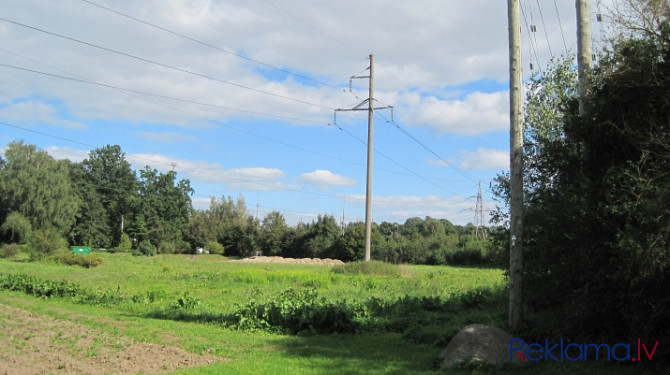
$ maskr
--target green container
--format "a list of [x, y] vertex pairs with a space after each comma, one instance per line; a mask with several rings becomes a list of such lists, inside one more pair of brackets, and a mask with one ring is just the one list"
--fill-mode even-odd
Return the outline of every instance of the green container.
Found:
[[74, 254], [86, 254], [90, 253], [91, 249], [90, 247], [76, 246], [72, 246], [71, 248]]

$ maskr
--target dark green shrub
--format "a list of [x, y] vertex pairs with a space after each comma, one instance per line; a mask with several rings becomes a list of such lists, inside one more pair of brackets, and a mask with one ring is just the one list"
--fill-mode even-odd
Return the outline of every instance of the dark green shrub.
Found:
[[442, 248], [438, 248], [438, 249], [433, 250], [432, 254], [428, 257], [427, 262], [427, 264], [432, 265], [446, 265], [448, 264], [449, 254], [448, 250]]
[[486, 260], [481, 251], [477, 249], [458, 249], [447, 257], [449, 264], [454, 265], [462, 265], [467, 266], [478, 265], [482, 265], [486, 263]]
[[216, 254], [223, 255], [225, 250], [223, 245], [215, 241], [209, 241], [205, 246], [205, 250], [206, 250], [211, 254]]
[[124, 233], [122, 233], [118, 247], [119, 250], [123, 251], [127, 251], [131, 250], [132, 246], [132, 242], [128, 234]]
[[12, 258], [16, 256], [18, 254], [19, 250], [19, 245], [17, 244], [4, 244], [0, 249], [0, 258]]
[[189, 254], [193, 253], [193, 250], [189, 242], [182, 240], [180, 240], [175, 243], [175, 251], [176, 253], [185, 254]]
[[137, 248], [133, 250], [132, 254], [135, 256], [139, 256], [143, 255], [148, 256], [154, 256], [156, 253], [156, 247], [148, 240], [144, 240], [142, 241], [141, 241]]
[[31, 258], [33, 260], [41, 259], [56, 252], [58, 250], [66, 250], [68, 246], [66, 240], [54, 229], [49, 229], [45, 230], [34, 230], [28, 241], [28, 246], [30, 250]]
[[174, 254], [176, 251], [176, 247], [175, 243], [167, 241], [161, 241], [158, 246], [158, 253], [165, 254]]
[[10, 240], [17, 243], [25, 244], [30, 237], [32, 230], [32, 226], [29, 219], [22, 215], [21, 213], [14, 211], [9, 214], [0, 228], [4, 232], [9, 235]]

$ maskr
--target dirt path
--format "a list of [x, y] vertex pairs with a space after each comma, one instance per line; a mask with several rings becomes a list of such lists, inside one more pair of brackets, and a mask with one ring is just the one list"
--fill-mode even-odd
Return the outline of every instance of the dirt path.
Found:
[[135, 342], [127, 338], [97, 331], [68, 321], [55, 319], [3, 304], [0, 304], [0, 367], [0, 375], [67, 374], [158, 374], [188, 367], [210, 364], [224, 359], [209, 355], [201, 355], [189, 353], [177, 347], [171, 346]]

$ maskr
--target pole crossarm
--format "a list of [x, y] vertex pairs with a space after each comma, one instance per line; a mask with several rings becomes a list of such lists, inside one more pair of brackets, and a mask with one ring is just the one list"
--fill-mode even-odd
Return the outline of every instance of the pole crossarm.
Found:
[[359, 104], [351, 108], [339, 108], [334, 110], [334, 125], [337, 125], [337, 112], [363, 111], [373, 111], [387, 109], [391, 109], [391, 117], [393, 120], [393, 111], [394, 107], [390, 105], [385, 106], [381, 107], [377, 107], [369, 108], [369, 104], [370, 100], [366, 99]]

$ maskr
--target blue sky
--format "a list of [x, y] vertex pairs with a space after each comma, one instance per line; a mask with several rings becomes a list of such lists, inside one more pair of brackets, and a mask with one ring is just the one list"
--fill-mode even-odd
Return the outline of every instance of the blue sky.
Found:
[[[318, 214], [330, 214], [350, 222], [364, 219], [365, 172], [367, 131], [366, 112], [338, 112], [336, 125], [333, 110], [351, 108], [367, 98], [367, 80], [355, 79], [349, 92], [349, 76], [366, 74], [369, 53], [375, 55], [375, 98], [380, 106], [393, 105], [393, 123], [390, 110], [377, 111], [374, 121], [373, 220], [402, 222], [413, 216], [444, 218], [461, 225], [473, 221], [478, 183], [482, 183], [485, 209], [495, 208], [488, 186], [497, 173], [509, 169], [507, 13], [506, 1], [388, 1], [358, 0], [320, 1], [220, 0], [90, 1], [2, 0], [4, 20], [0, 20], [0, 131], [0, 149], [18, 138], [46, 150], [55, 157], [81, 161], [92, 148], [118, 143], [135, 170], [147, 165], [165, 172], [173, 168], [195, 188], [194, 208], [207, 208], [210, 197], [244, 195], [250, 212], [261, 217], [273, 209], [282, 212], [290, 223], [314, 220]], [[522, 0], [524, 60], [532, 56], [535, 67], [544, 67], [550, 57], [575, 51], [574, 1], [541, 2]], [[594, 38], [606, 27], [595, 22], [595, 13], [608, 11], [605, 2], [591, 2]], [[529, 24], [537, 24], [539, 33], [526, 33]], [[526, 61], [525, 78], [531, 75]]]

